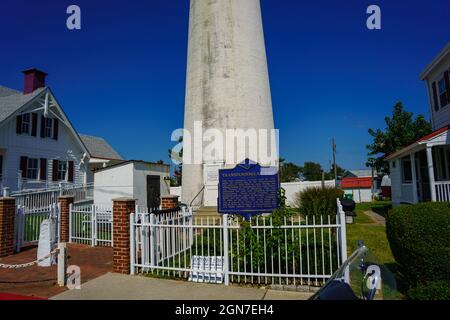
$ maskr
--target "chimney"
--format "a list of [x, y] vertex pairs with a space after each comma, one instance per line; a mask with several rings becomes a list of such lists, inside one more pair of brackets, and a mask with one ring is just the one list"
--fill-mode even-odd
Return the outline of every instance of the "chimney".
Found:
[[24, 71], [23, 70], [24, 76], [24, 94], [32, 93], [34, 91], [39, 88], [44, 87], [45, 87], [45, 79], [47, 75], [48, 74], [35, 68], [31, 68]]

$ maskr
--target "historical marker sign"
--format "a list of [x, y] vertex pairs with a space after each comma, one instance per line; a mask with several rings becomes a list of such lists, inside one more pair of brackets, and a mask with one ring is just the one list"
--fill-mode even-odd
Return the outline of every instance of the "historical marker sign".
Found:
[[225, 169], [219, 170], [219, 189], [218, 212], [226, 214], [237, 214], [245, 216], [248, 220], [253, 215], [261, 214], [270, 212], [278, 207], [278, 199], [279, 181], [277, 173], [270, 172], [269, 168], [264, 168], [257, 164], [248, 160], [238, 165], [233, 169]]

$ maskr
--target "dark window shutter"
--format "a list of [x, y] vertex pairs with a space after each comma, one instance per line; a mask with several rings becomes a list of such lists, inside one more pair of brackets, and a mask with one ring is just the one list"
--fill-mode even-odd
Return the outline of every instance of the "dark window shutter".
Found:
[[45, 138], [45, 118], [42, 114], [41, 117], [41, 121], [40, 136], [41, 138]]
[[38, 115], [36, 113], [32, 113], [32, 119], [31, 136], [32, 136], [36, 137], [37, 135], [37, 125]]
[[448, 105], [450, 102], [450, 84], [449, 75], [449, 71], [445, 71], [444, 76], [446, 88], [447, 102]]
[[53, 118], [54, 126], [53, 139], [56, 140], [58, 140], [59, 123], [58, 119], [55, 118], [54, 120]]
[[52, 167], [52, 181], [58, 181], [58, 160], [53, 160]]
[[74, 182], [74, 162], [72, 161], [68, 161], [68, 181], [70, 182]]
[[439, 104], [438, 100], [437, 89], [436, 82], [433, 82], [432, 85], [433, 96], [434, 106], [434, 110], [437, 111], [439, 110]]
[[20, 166], [21, 174], [22, 178], [26, 178], [27, 170], [27, 164], [28, 158], [24, 156], [21, 156], [20, 159]]
[[17, 134], [21, 134], [22, 133], [21, 128], [22, 130], [22, 115], [18, 115], [16, 119], [16, 132]]
[[41, 158], [40, 161], [40, 180], [45, 181], [47, 180], [47, 159], [43, 158]]

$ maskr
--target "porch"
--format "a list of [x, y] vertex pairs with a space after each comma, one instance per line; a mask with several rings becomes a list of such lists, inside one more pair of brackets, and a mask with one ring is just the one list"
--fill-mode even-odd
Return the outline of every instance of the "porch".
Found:
[[391, 172], [393, 180], [393, 199], [395, 196], [396, 203], [409, 203], [414, 204], [420, 202], [450, 202], [450, 143], [448, 135], [448, 128], [446, 127], [431, 134], [423, 138], [409, 146], [387, 157], [390, 162]]

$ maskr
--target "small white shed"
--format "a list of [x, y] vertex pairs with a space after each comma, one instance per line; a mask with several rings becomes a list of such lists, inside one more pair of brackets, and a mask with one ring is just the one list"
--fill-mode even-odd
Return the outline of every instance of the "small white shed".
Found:
[[135, 199], [138, 205], [146, 207], [156, 207], [160, 205], [160, 196], [170, 195], [170, 166], [165, 164], [154, 163], [142, 161], [130, 160], [96, 170], [94, 173], [94, 203], [104, 205], [112, 205], [112, 199], [124, 197]]

